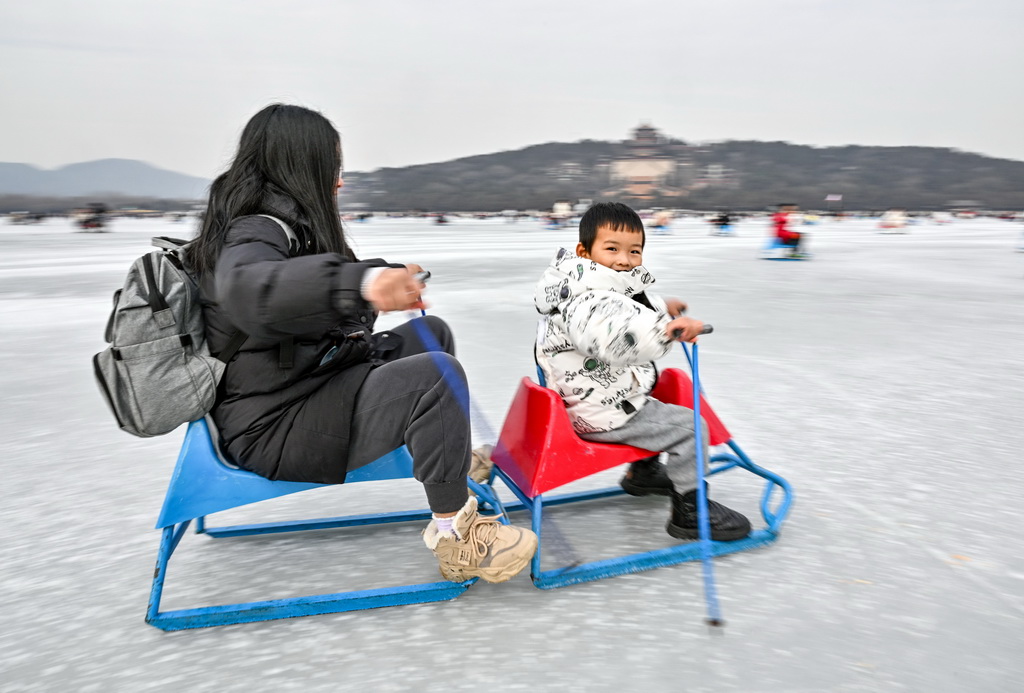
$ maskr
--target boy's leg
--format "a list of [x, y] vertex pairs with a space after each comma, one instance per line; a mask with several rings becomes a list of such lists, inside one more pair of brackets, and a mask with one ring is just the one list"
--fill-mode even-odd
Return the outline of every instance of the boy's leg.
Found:
[[[650, 450], [660, 450], [667, 453], [666, 468], [676, 493], [683, 493], [696, 488], [696, 452], [692, 410], [678, 405], [668, 404], [649, 398], [647, 403], [622, 427], [610, 431], [582, 434], [581, 438], [598, 442], [626, 444]], [[705, 456], [708, 460], [706, 431], [703, 437]]]
[[650, 457], [631, 462], [619, 483], [622, 488], [629, 494], [635, 496], [658, 495], [670, 496], [674, 488], [673, 482], [666, 473], [665, 467], [660, 460], [660, 455], [655, 455]]
[[[667, 453], [666, 467], [675, 489], [672, 495], [672, 510], [666, 529], [671, 536], [682, 539], [697, 539], [699, 535], [696, 496], [696, 449], [692, 410], [682, 406], [663, 403], [657, 400], [649, 399], [646, 405], [624, 426], [614, 431], [586, 434], [580, 437], [601, 442], [622, 443], [653, 450], [661, 449]], [[709, 499], [708, 512], [712, 540], [730, 541], [748, 536], [751, 524], [743, 515]], [[709, 458], [707, 425], [702, 420], [702, 442], [706, 471]]]

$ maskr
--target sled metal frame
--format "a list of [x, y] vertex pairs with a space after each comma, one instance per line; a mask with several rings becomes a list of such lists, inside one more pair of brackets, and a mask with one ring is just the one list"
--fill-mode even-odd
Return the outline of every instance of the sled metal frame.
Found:
[[[262, 601], [246, 602], [160, 612], [160, 603], [170, 559], [194, 519], [197, 534], [220, 538], [385, 524], [431, 519], [430, 510], [355, 515], [317, 519], [212, 527], [206, 526], [206, 516], [211, 513], [326, 485], [268, 480], [253, 473], [232, 467], [219, 456], [207, 421], [190, 422], [156, 527], [162, 531], [145, 622], [162, 630], [171, 631], [367, 609], [391, 606], [452, 600], [464, 593], [476, 578], [459, 583], [444, 581]], [[411, 477], [411, 458], [404, 447], [347, 475], [347, 483]], [[493, 508], [498, 502], [491, 489], [470, 480], [470, 487], [480, 498], [482, 506]], [[501, 516], [500, 522], [507, 524], [507, 517]]]
[[[549, 589], [699, 560], [702, 558], [700, 542], [695, 541], [665, 548], [608, 559], [543, 570], [541, 564], [543, 541], [543, 512], [546, 507], [625, 495], [625, 491], [619, 486], [565, 494], [549, 495], [542, 494], [530, 499], [505, 472], [495, 466], [494, 475], [501, 479], [517, 498], [517, 502], [504, 504], [501, 509], [506, 513], [524, 510], [530, 511], [532, 529], [538, 537], [538, 547], [531, 563], [531, 577], [535, 586], [541, 589]], [[742, 468], [766, 480], [760, 502], [760, 510], [766, 526], [739, 540], [727, 542], [710, 541], [712, 555], [725, 555], [766, 545], [775, 541], [789, 512], [793, 497], [792, 488], [783, 477], [753, 463], [739, 445], [730, 440], [727, 444], [732, 453], [718, 453], [710, 457], [711, 468], [706, 476], [718, 474], [733, 468]], [[771, 509], [772, 496], [776, 488], [780, 489], [781, 497], [775, 509]]]

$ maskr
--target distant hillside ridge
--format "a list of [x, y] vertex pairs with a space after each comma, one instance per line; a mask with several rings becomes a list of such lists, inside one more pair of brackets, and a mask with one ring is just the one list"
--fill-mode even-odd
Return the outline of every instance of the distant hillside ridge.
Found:
[[992, 209], [1024, 209], [1024, 162], [985, 156], [947, 148], [858, 146], [817, 147], [779, 142], [737, 141], [690, 145], [668, 138], [665, 143], [683, 146], [676, 180], [686, 193], [635, 201], [610, 193], [610, 174], [617, 160], [630, 157], [626, 143], [586, 140], [574, 143], [548, 143], [511, 151], [462, 158], [445, 162], [346, 174], [341, 207], [394, 211], [495, 211], [503, 209], [549, 209], [557, 199], [623, 199], [635, 207], [763, 209], [789, 200], [809, 209], [826, 209], [825, 196], [842, 194], [842, 200], [831, 204], [846, 209], [881, 209], [892, 207], [941, 210], [956, 201], [973, 201]]
[[71, 197], [111, 195], [199, 200], [205, 198], [210, 180], [162, 169], [140, 161], [123, 159], [104, 159], [95, 161], [72, 164], [53, 170], [44, 170], [31, 165], [14, 163], [0, 163], [0, 195], [30, 195], [52, 197]]
[[[619, 199], [637, 207], [764, 209], [782, 202], [794, 202], [806, 209], [883, 209], [891, 207], [943, 209], [958, 201], [969, 201], [987, 209], [1024, 209], [1024, 162], [935, 147], [883, 147], [863, 146], [817, 147], [779, 142], [737, 141], [697, 144], [664, 138], [675, 162], [668, 193], [634, 199], [622, 196], [623, 181], [613, 181], [619, 162], [632, 156], [629, 142], [584, 140], [573, 143], [549, 143], [435, 163], [346, 173], [340, 203], [343, 210], [408, 211], [452, 211], [549, 210], [556, 200]], [[65, 166], [51, 171], [24, 164], [0, 163], [0, 196], [24, 195], [50, 198], [125, 197], [202, 201], [206, 197], [209, 180], [166, 170], [135, 160], [106, 159]], [[843, 199], [826, 204], [825, 197], [839, 195]]]

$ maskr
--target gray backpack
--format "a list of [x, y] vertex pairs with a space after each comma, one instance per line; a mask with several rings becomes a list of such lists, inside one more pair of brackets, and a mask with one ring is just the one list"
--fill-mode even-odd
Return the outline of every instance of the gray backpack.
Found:
[[[215, 404], [217, 388], [226, 366], [247, 338], [246, 333], [236, 332], [223, 351], [214, 357], [207, 347], [198, 284], [185, 265], [186, 241], [157, 236], [151, 242], [158, 248], [136, 260], [129, 271], [123, 287], [114, 293], [114, 306], [105, 331], [105, 339], [111, 346], [94, 356], [93, 363], [98, 384], [121, 429], [141, 438], [165, 434], [182, 424], [204, 417]], [[269, 217], [282, 226], [294, 253], [299, 243], [293, 231], [279, 219]]]

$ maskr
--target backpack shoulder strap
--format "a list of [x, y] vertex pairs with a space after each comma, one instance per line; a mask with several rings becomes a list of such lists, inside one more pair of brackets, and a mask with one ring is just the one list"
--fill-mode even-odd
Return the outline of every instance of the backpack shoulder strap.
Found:
[[291, 254], [297, 254], [301, 249], [301, 244], [297, 236], [292, 228], [287, 223], [280, 219], [271, 215], [261, 214], [260, 216], [273, 220], [281, 227], [289, 241], [289, 249]]
[[151, 238], [151, 244], [155, 247], [167, 250], [177, 250], [183, 248], [188, 245], [191, 241], [164, 236], [159, 236]]
[[154, 319], [161, 328], [172, 327], [176, 322], [175, 317], [159, 288], [153, 258], [154, 252], [142, 256], [142, 261], [146, 284], [146, 297]]

